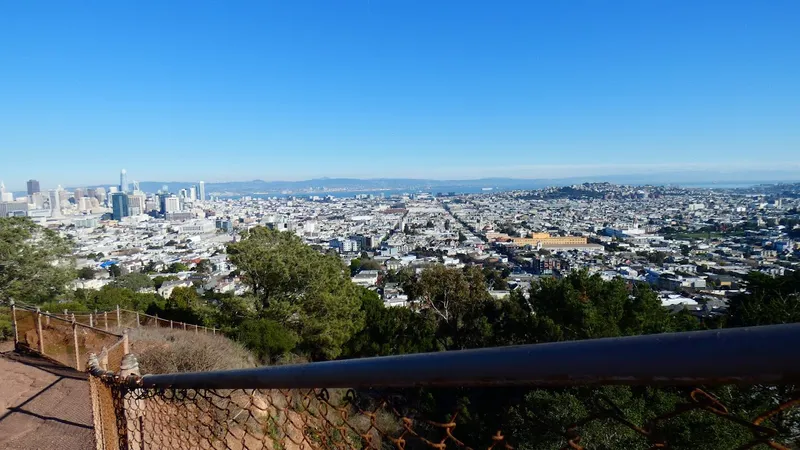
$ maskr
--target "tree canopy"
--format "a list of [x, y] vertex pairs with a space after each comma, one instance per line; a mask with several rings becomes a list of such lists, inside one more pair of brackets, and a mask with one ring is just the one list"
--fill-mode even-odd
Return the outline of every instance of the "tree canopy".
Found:
[[154, 282], [147, 274], [133, 272], [126, 274], [117, 276], [111, 284], [116, 287], [125, 288], [135, 291], [139, 291], [145, 289], [154, 287]]
[[228, 253], [231, 260], [242, 272], [242, 277], [259, 300], [258, 307], [259, 317], [273, 320], [293, 331], [299, 336], [299, 348], [318, 359], [336, 358], [340, 353], [342, 346], [351, 336], [363, 326], [363, 314], [360, 309], [360, 301], [356, 287], [350, 280], [349, 271], [337, 256], [329, 254], [322, 255], [303, 243], [301, 239], [292, 233], [276, 231], [263, 227], [256, 227], [243, 233], [240, 241], [228, 245]]
[[11, 218], [0, 218], [0, 300], [16, 299], [31, 303], [43, 302], [67, 294], [67, 284], [75, 278], [74, 260], [72, 256], [72, 243], [55, 231], [39, 226], [27, 218], [13, 217]]

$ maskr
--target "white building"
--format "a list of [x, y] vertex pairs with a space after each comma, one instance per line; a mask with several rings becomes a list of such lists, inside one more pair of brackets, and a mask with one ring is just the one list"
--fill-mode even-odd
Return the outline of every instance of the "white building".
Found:
[[180, 233], [194, 234], [211, 233], [215, 231], [215, 223], [210, 220], [197, 220], [184, 224], [180, 225], [178, 228]]
[[168, 197], [164, 199], [164, 206], [165, 204], [164, 213], [180, 212], [180, 202], [179, 198], [175, 197]]
[[363, 270], [351, 278], [352, 282], [358, 285], [366, 287], [378, 285], [377, 284], [379, 274], [379, 270]]
[[50, 216], [56, 218], [61, 216], [60, 185], [59, 188], [54, 190], [49, 190], [49, 202]]
[[6, 192], [6, 189], [4, 183], [0, 182], [0, 202], [13, 202], [14, 200], [13, 193], [9, 192]]
[[92, 208], [92, 198], [86, 197], [82, 197], [78, 199], [78, 208], [80, 212], [90, 211]]

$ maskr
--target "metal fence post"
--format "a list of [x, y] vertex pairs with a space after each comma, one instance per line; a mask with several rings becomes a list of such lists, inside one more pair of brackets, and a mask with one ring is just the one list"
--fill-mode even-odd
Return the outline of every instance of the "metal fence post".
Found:
[[121, 317], [120, 308], [118, 304], [116, 307], [117, 325], [118, 328], [121, 327]]
[[107, 311], [105, 312], [104, 313], [104, 328], [107, 332], [108, 328], [108, 315]]
[[173, 329], [173, 320], [171, 320], [169, 321], [170, 325], [170, 329]]
[[15, 349], [19, 341], [18, 330], [16, 318], [16, 311], [15, 302], [12, 298], [12, 300], [10, 300], [10, 305], [12, 317], [12, 323], [14, 339], [15, 347]]
[[195, 331], [197, 335], [198, 332], [198, 325], [195, 324]]
[[212, 328], [213, 335], [217, 334], [216, 333], [216, 329], [214, 328], [216, 327]]
[[93, 315], [92, 313], [89, 313], [89, 326], [92, 327], [94, 326]]
[[50, 322], [49, 311], [45, 311], [45, 321], [46, 325], [50, 326]]
[[[126, 400], [131, 407], [122, 408], [126, 425], [124, 429], [126, 430], [124, 437], [124, 448], [129, 449], [140, 448], [144, 448], [143, 426], [141, 427], [141, 420], [143, 412], [143, 400], [127, 396], [131, 394], [126, 394]], [[140, 376], [139, 365], [135, 355], [129, 353], [124, 356], [121, 362], [119, 375], [123, 380], [131, 376]]]
[[187, 324], [185, 323], [183, 323], [183, 329], [186, 330], [187, 328]]
[[[105, 431], [102, 418], [103, 410], [100, 405], [101, 388], [99, 385], [99, 381], [90, 375], [89, 382], [90, 392], [90, 396], [92, 404], [92, 413], [93, 427], [95, 431], [95, 436], [96, 448], [99, 449], [105, 450], [105, 444], [106, 440], [105, 435]], [[89, 353], [86, 367], [93, 368], [99, 367], [97, 355], [93, 353]]]
[[128, 331], [127, 329], [123, 331], [123, 335], [122, 339], [123, 343], [122, 342], [123, 350], [123, 355], [126, 355], [130, 353], [129, 340]]
[[78, 329], [77, 322], [73, 319], [72, 323], [73, 337], [73, 341], [75, 353], [75, 358], [76, 370], [80, 371], [81, 369], [80, 355], [78, 335]]
[[137, 328], [140, 327], [140, 317], [139, 312], [136, 312], [136, 324]]
[[103, 370], [108, 370], [108, 352], [106, 347], [104, 346], [101, 351], [99, 364], [100, 366]]
[[40, 354], [44, 355], [44, 349], [43, 336], [41, 320], [41, 312], [38, 306], [36, 309], [36, 326], [38, 338], [38, 350]]

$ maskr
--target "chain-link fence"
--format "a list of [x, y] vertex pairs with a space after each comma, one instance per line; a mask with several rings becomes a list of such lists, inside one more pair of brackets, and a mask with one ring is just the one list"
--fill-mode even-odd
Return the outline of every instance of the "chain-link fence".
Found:
[[[645, 449], [800, 448], [800, 359], [788, 356], [786, 350], [800, 347], [800, 324], [545, 344], [201, 373], [140, 375], [125, 337], [60, 317], [20, 308], [13, 310], [18, 344], [74, 367], [89, 369], [97, 449], [400, 449], [583, 449], [640, 448]], [[168, 320], [122, 310], [108, 314], [117, 325], [170, 326]], [[200, 333], [202, 328], [186, 325], [186, 331]]]
[[[11, 305], [15, 334], [15, 345], [19, 348], [34, 352], [54, 360], [66, 366], [79, 370], [86, 370], [86, 358], [91, 353], [108, 354], [116, 364], [122, 357], [123, 342], [127, 341], [123, 334], [118, 334], [96, 328], [80, 322], [71, 314], [58, 315], [46, 313], [27, 307]], [[108, 349], [116, 349], [109, 353]]]
[[[800, 325], [548, 344], [379, 358], [189, 374], [135, 375], [135, 357], [127, 355], [121, 375], [94, 368], [95, 403], [114, 410], [103, 412], [101, 448], [150, 449], [408, 449], [487, 448], [491, 449], [730, 448], [797, 448], [800, 443], [800, 393], [797, 389], [800, 373], [797, 359], [779, 359], [785, 351], [764, 344], [800, 345]], [[672, 359], [682, 354], [681, 365]]]
[[15, 332], [17, 344], [32, 350], [37, 350], [38, 348], [39, 339], [36, 326], [36, 315], [35, 311], [24, 309], [12, 309], [13, 319], [15, 327]]
[[[109, 421], [103, 424], [106, 433], [106, 448], [151, 449], [369, 449], [524, 448], [537, 449], [554, 448], [751, 448], [761, 445], [777, 448], [793, 448], [800, 443], [797, 439], [797, 396], [787, 398], [752, 416], [733, 411], [712, 394], [700, 389], [666, 389], [678, 399], [669, 410], [641, 412], [634, 399], [618, 405], [600, 389], [577, 404], [565, 404], [566, 390], [517, 388], [510, 392], [501, 388], [314, 389], [205, 389], [139, 388], [105, 377], [97, 399], [115, 410], [116, 430]], [[460, 399], [450, 411], [441, 410], [444, 399]], [[541, 410], [534, 408], [543, 404], [531, 399], [549, 398], [549, 406]], [[469, 407], [473, 401], [493, 397], [496, 401]]]

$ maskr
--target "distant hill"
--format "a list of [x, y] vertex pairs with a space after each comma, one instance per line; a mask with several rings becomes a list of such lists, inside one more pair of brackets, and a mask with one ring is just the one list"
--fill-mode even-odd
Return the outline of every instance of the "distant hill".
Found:
[[[565, 186], [589, 182], [609, 182], [617, 184], [638, 185], [657, 185], [676, 184], [700, 187], [714, 187], [716, 183], [722, 187], [749, 186], [762, 183], [767, 184], [782, 181], [800, 181], [800, 174], [791, 171], [741, 172], [677, 171], [646, 174], [636, 174], [529, 179], [500, 177], [463, 180], [446, 180], [399, 178], [380, 178], [368, 179], [346, 178], [324, 178], [296, 181], [267, 181], [258, 179], [249, 181], [215, 182], [206, 182], [206, 190], [207, 194], [230, 195], [245, 195], [258, 193], [269, 194], [302, 194], [350, 191], [401, 190], [417, 191], [422, 190], [437, 190], [446, 192], [464, 190], [479, 190], [484, 187], [502, 190], [517, 189], [537, 189], [549, 186]], [[142, 181], [139, 187], [146, 192], [156, 192], [166, 185], [170, 192], [175, 193], [200, 182], [172, 181]]]

